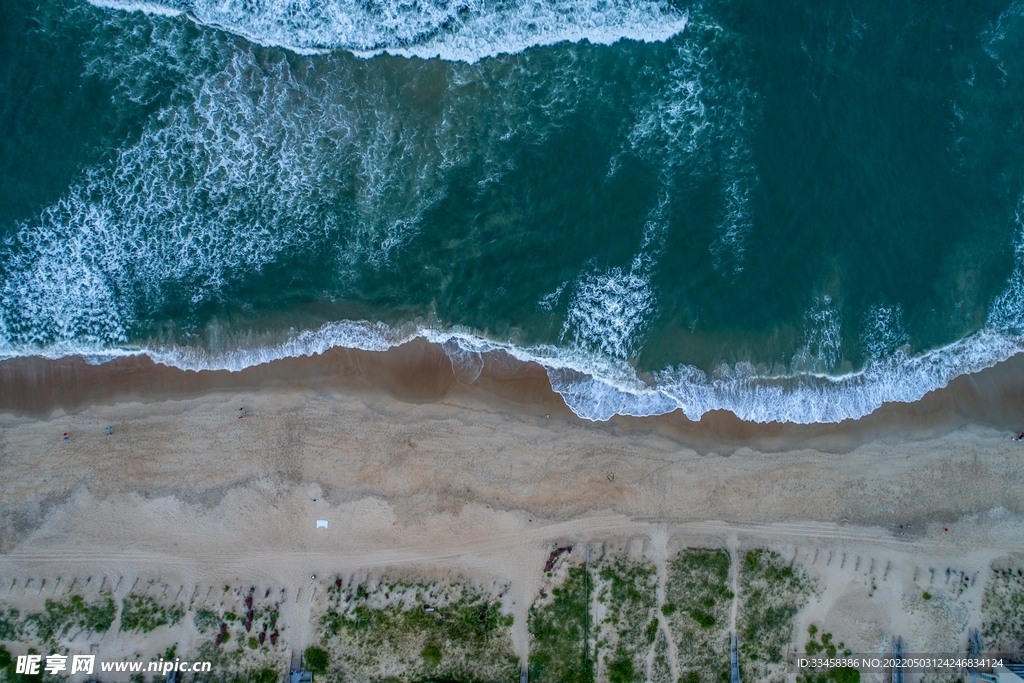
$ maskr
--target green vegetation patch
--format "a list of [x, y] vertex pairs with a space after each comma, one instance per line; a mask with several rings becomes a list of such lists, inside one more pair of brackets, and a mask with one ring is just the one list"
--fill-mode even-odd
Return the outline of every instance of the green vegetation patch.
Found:
[[601, 636], [597, 645], [601, 668], [610, 683], [629, 683], [646, 680], [645, 672], [647, 655], [657, 639], [659, 626], [656, 615], [657, 599], [657, 576], [655, 566], [647, 560], [633, 561], [622, 555], [605, 556], [596, 563], [593, 569], [599, 581], [598, 601], [605, 606], [605, 616], [601, 624]]
[[499, 601], [466, 583], [416, 584], [382, 581], [372, 587], [362, 584], [343, 583], [339, 580], [328, 588], [328, 608], [318, 621], [323, 650], [329, 655], [324, 668], [331, 680], [396, 682], [447, 681], [465, 683], [489, 681], [518, 681], [518, 660], [513, 651], [511, 639], [512, 616], [502, 614]]
[[[817, 626], [813, 624], [808, 627], [808, 639], [804, 646], [804, 650], [808, 656], [813, 657], [821, 656], [833, 659], [838, 656], [849, 657], [852, 653], [846, 646], [844, 642], [835, 642], [833, 634], [828, 632], [820, 632]], [[806, 672], [797, 677], [798, 683], [860, 683], [860, 673], [857, 669], [850, 667], [837, 667], [830, 669]]]
[[71, 595], [63, 600], [46, 599], [43, 612], [29, 614], [24, 617], [22, 627], [32, 633], [41, 641], [51, 644], [68, 634], [72, 629], [81, 630], [97, 634], [104, 633], [109, 629], [116, 615], [117, 609], [115, 601], [108, 593], [103, 593], [95, 601], [87, 602], [80, 595]]
[[591, 629], [590, 600], [592, 581], [586, 567], [570, 567], [564, 582], [531, 608], [529, 620], [529, 629], [531, 637], [530, 656], [530, 680], [539, 683], [592, 683], [594, 679], [594, 659], [589, 642]]
[[[649, 680], [653, 683], [671, 682], [670, 644], [658, 618], [657, 593], [658, 576], [654, 564], [647, 560], [633, 560], [623, 555], [608, 554], [591, 562], [589, 574], [585, 567], [569, 567], [564, 582], [532, 607], [530, 618], [531, 648], [530, 681], [589, 683], [597, 678], [613, 683], [626, 683]], [[729, 614], [733, 595], [729, 587], [730, 558], [726, 552], [715, 550], [691, 550], [681, 553], [667, 564], [665, 602], [661, 611], [676, 649], [680, 679], [691, 683], [729, 681]], [[594, 624], [594, 613], [602, 615], [599, 623]]]
[[835, 658], [839, 655], [846, 657], [850, 656], [851, 652], [843, 642], [835, 643], [833, 634], [828, 632], [821, 632], [819, 635], [819, 630], [817, 626], [813, 624], [808, 627], [808, 639], [805, 645], [805, 651], [807, 655], [814, 657], [823, 653], [830, 659]]
[[983, 595], [982, 606], [985, 617], [982, 632], [983, 641], [987, 649], [1011, 652], [1018, 656], [1024, 655], [1024, 570], [1017, 568], [1005, 569], [993, 569]]
[[20, 637], [21, 631], [20, 614], [18, 610], [11, 608], [6, 609], [0, 609], [0, 641], [15, 641]]
[[179, 680], [198, 683], [280, 683], [288, 667], [288, 663], [282, 653], [263, 650], [254, 652], [246, 647], [235, 649], [229, 649], [211, 642], [206, 642], [201, 644], [189, 659], [193, 661], [210, 661], [212, 670], [217, 675], [203, 674], [195, 674], [179, 675]]
[[210, 631], [216, 631], [221, 623], [221, 615], [216, 611], [206, 608], [200, 608], [195, 613], [193, 617], [194, 623], [199, 633], [204, 634]]
[[665, 599], [662, 611], [676, 643], [679, 676], [684, 680], [711, 681], [729, 680], [729, 616], [733, 594], [729, 586], [730, 558], [723, 550], [688, 550], [681, 553], [668, 563]]
[[861, 677], [860, 673], [857, 669], [850, 667], [837, 667], [827, 671], [810, 673], [803, 674], [797, 677], [798, 683], [860, 683]]
[[[39, 674], [29, 675], [16, 673], [16, 658], [4, 647], [0, 645], [0, 681], [7, 683], [37, 683], [42, 681], [42, 667]], [[28, 654], [38, 654], [34, 649], [30, 649]]]
[[282, 677], [282, 673], [271, 667], [266, 667], [249, 671], [237, 675], [231, 679], [232, 683], [279, 683]]
[[205, 605], [194, 612], [193, 621], [200, 634], [214, 634], [214, 645], [226, 651], [236, 646], [250, 650], [258, 650], [261, 656], [275, 656], [266, 652], [277, 648], [284, 627], [279, 624], [280, 612], [280, 603], [269, 601], [269, 590], [261, 601], [256, 594], [255, 587], [250, 587], [248, 592], [240, 594], [243, 602], [232, 607]]
[[306, 649], [303, 656], [303, 666], [307, 669], [318, 675], [322, 675], [326, 673], [329, 663], [329, 654], [325, 649], [313, 646]]
[[777, 553], [763, 549], [747, 552], [740, 567], [740, 600], [737, 622], [741, 676], [749, 679], [762, 680], [768, 678], [772, 665], [782, 662], [784, 652], [793, 638], [794, 618], [814, 589], [813, 582], [800, 565], [787, 562]]
[[[191, 616], [196, 629], [206, 639], [189, 658], [198, 661], [210, 661], [218, 682], [223, 677], [226, 682], [243, 683], [278, 683], [289, 665], [288, 653], [281, 638], [282, 625], [278, 624], [280, 604], [268, 591], [258, 594], [255, 585], [245, 590], [240, 589], [236, 594], [238, 602], [231, 604], [220, 603], [221, 595], [213, 598], [219, 602], [199, 604]], [[139, 630], [151, 630], [164, 621], [172, 625], [185, 618], [186, 610], [176, 605], [161, 612], [158, 605], [148, 600], [138, 600], [138, 596], [128, 596], [137, 605], [141, 624], [148, 621], [149, 629], [138, 626]], [[207, 681], [208, 674], [197, 675], [195, 681]], [[178, 680], [191, 682], [194, 678], [190, 675]], [[130, 621], [123, 629], [136, 628]], [[129, 610], [126, 598], [125, 611]], [[232, 596], [222, 596], [229, 601]]]
[[167, 607], [151, 597], [132, 593], [125, 597], [122, 603], [120, 630], [124, 632], [132, 632], [141, 631], [145, 633], [165, 625], [175, 625], [180, 622], [185, 613], [184, 607], [179, 604], [173, 604]]

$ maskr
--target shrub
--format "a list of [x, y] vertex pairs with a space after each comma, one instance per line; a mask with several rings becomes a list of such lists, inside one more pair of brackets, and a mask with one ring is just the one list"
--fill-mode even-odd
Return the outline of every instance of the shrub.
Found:
[[435, 644], [428, 644], [422, 651], [421, 656], [424, 661], [425, 666], [429, 669], [435, 668], [441, 663], [442, 655], [441, 649]]
[[279, 679], [279, 674], [274, 669], [268, 668], [263, 668], [251, 673], [248, 679], [249, 683], [277, 683]]
[[635, 675], [632, 658], [626, 656], [622, 656], [615, 659], [608, 667], [608, 679], [610, 683], [633, 683]]
[[130, 594], [123, 599], [120, 630], [124, 632], [141, 631], [147, 633], [163, 625], [176, 625], [184, 615], [184, 608], [177, 604], [167, 607], [159, 603], [152, 597], [134, 594]]
[[860, 683], [860, 678], [861, 678], [859, 670], [851, 667], [838, 667], [829, 671], [829, 678], [836, 683]]
[[666, 606], [671, 605], [669, 610], [662, 609], [671, 637], [675, 643], [680, 680], [684, 683], [720, 683], [722, 670], [726, 672], [725, 683], [728, 683], [729, 613], [733, 597], [729, 579], [730, 560], [728, 553], [715, 549], [690, 549], [681, 552], [668, 563], [665, 590]]
[[[814, 584], [800, 565], [785, 561], [777, 552], [759, 549], [746, 553], [740, 569], [740, 602], [737, 624], [739, 634], [741, 667], [753, 678], [768, 678], [770, 665], [782, 662], [782, 652], [793, 638], [793, 623], [796, 615], [814, 589]], [[821, 646], [826, 650], [830, 645], [823, 636]]]
[[716, 623], [713, 615], [694, 608], [690, 613], [693, 619], [703, 628], [708, 629], [713, 627]]
[[220, 621], [219, 615], [214, 611], [207, 609], [198, 609], [194, 616], [194, 622], [199, 633], [205, 633], [209, 630], [218, 628]]
[[545, 681], [557, 681], [561, 683], [592, 683], [594, 679], [594, 663], [589, 651], [588, 635], [589, 621], [590, 580], [586, 569], [581, 566], [568, 569], [568, 577], [562, 586], [552, 590], [553, 600], [549, 605], [532, 607], [530, 615], [530, 630], [533, 641], [530, 652], [530, 680]]
[[327, 651], [317, 646], [311, 646], [304, 651], [303, 662], [306, 668], [316, 674], [322, 675], [326, 673], [329, 662], [329, 656]]
[[21, 630], [19, 622], [20, 613], [14, 609], [0, 610], [0, 640], [12, 641], [18, 639]]
[[31, 614], [26, 617], [26, 622], [30, 624], [41, 641], [50, 642], [65, 635], [73, 628], [83, 629], [94, 633], [104, 633], [109, 629], [115, 617], [117, 609], [112, 597], [105, 595], [93, 603], [86, 603], [80, 595], [72, 595], [65, 601], [58, 601], [50, 599], [45, 600], [44, 612]]

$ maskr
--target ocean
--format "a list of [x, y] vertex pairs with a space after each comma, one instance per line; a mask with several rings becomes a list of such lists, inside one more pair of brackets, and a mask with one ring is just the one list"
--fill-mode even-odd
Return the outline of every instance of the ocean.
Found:
[[722, 0], [691, 5], [675, 0], [100, 0], [0, 1], [0, 358], [82, 356], [95, 363], [135, 353], [187, 370], [240, 369], [280, 358], [315, 354], [337, 346], [380, 351], [420, 337], [445, 349], [461, 382], [473, 383], [489, 350], [543, 365], [554, 388], [578, 416], [593, 420], [681, 412], [691, 420], [720, 408], [752, 422], [833, 422], [865, 416], [887, 402], [907, 402], [1024, 350], [1024, 2], [889, 2]]

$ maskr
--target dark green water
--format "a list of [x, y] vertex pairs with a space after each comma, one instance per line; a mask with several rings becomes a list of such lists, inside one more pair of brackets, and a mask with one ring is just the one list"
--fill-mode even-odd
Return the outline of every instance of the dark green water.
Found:
[[726, 408], [749, 420], [831, 421], [864, 415], [886, 401], [907, 401], [1021, 350], [1024, 306], [1024, 4], [1005, 0], [937, 3], [725, 1], [703, 4], [608, 1], [366, 3], [332, 0], [304, 9], [295, 0], [160, 2], [143, 11], [68, 1], [47, 3], [0, 0], [0, 305], [0, 355], [113, 355], [141, 350], [180, 367], [244, 367], [255, 362], [343, 345], [382, 349], [418, 333], [445, 345], [455, 364], [471, 376], [480, 352], [499, 347], [546, 364], [555, 389], [584, 417]]

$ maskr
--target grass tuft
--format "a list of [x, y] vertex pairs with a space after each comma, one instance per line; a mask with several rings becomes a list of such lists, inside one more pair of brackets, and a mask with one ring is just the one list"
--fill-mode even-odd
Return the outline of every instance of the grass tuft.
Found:
[[783, 660], [783, 651], [793, 639], [794, 618], [814, 589], [814, 585], [801, 566], [784, 561], [778, 553], [763, 549], [747, 552], [740, 569], [740, 606], [737, 621], [740, 643], [740, 663], [742, 672], [747, 678], [768, 679], [770, 671]]
[[178, 603], [168, 606], [163, 605], [150, 596], [130, 594], [124, 598], [122, 605], [120, 631], [125, 632], [135, 632], [140, 631], [144, 633], [150, 632], [161, 626], [168, 625], [176, 625], [183, 617], [185, 613], [184, 607]]
[[344, 584], [338, 581], [328, 587], [329, 606], [319, 619], [320, 648], [329, 653], [328, 677], [341, 680], [389, 681], [413, 683], [424, 681], [454, 681], [465, 683], [499, 680], [518, 681], [518, 660], [513, 653], [511, 641], [512, 617], [502, 613], [500, 602], [464, 583], [434, 585], [381, 582], [375, 586]]
[[103, 594], [94, 602], [87, 602], [79, 595], [72, 595], [64, 600], [46, 599], [43, 612], [26, 615], [22, 627], [29, 630], [42, 642], [52, 644], [69, 633], [74, 628], [98, 634], [108, 631], [117, 613], [116, 603], [109, 594]]
[[676, 643], [680, 680], [695, 682], [701, 681], [716, 682], [729, 675], [729, 615], [733, 594], [729, 587], [729, 574], [730, 562], [728, 554], [721, 550], [694, 549], [682, 552], [667, 564], [666, 603], [662, 610]]
[[564, 584], [552, 590], [552, 600], [546, 604], [533, 606], [529, 619], [529, 629], [532, 641], [530, 649], [530, 680], [539, 683], [592, 683], [594, 679], [594, 659], [587, 641], [590, 624], [590, 591], [592, 582], [585, 567], [569, 567]]

